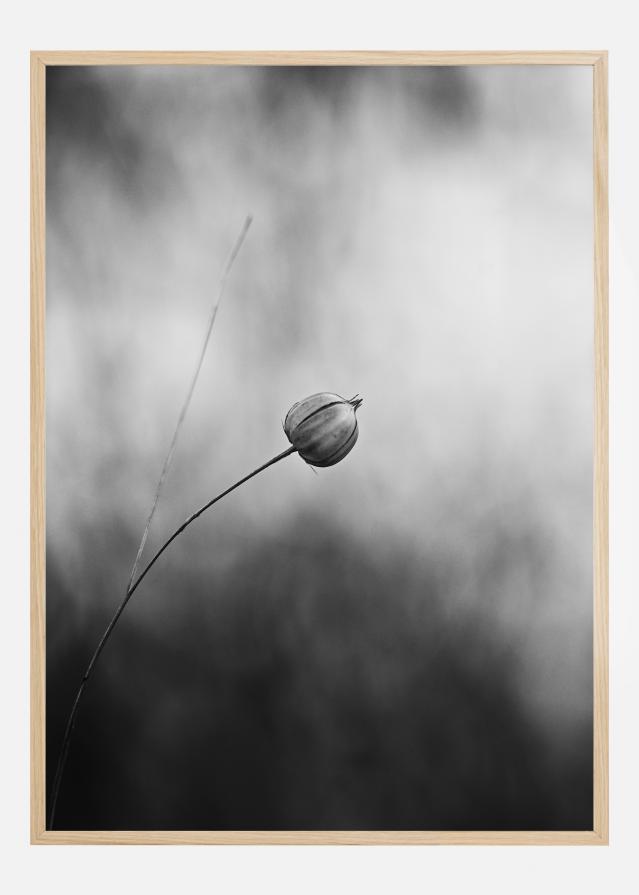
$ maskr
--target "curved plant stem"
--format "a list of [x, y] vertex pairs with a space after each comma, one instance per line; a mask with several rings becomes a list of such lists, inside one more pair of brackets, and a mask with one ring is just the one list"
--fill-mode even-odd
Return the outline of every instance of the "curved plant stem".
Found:
[[52, 790], [48, 829], [53, 829], [58, 796], [77, 714], [83, 691], [99, 657], [114, 629], [128, 602], [146, 575], [169, 546], [187, 527], [218, 501], [259, 473], [295, 452], [296, 448], [290, 447], [253, 471], [212, 499], [185, 520], [159, 549], [136, 579], [129, 584], [123, 599], [106, 629], [93, 655], [83, 676], [68, 719], [57, 765]]

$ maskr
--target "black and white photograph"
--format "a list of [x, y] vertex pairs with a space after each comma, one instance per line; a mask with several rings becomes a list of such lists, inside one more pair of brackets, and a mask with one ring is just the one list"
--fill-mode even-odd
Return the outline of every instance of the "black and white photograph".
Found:
[[48, 65], [46, 69], [46, 820], [48, 831], [587, 831], [593, 829], [593, 465], [594, 375], [593, 73], [590, 65]]

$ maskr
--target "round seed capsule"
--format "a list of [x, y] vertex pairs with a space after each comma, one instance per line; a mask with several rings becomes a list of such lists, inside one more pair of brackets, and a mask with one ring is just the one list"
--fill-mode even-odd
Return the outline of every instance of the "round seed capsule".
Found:
[[311, 465], [319, 467], [327, 467], [335, 464], [345, 457], [352, 449], [358, 439], [358, 427], [356, 412], [363, 400], [357, 396], [351, 399], [345, 399], [334, 393], [317, 393], [293, 405], [287, 414], [284, 423], [284, 430], [289, 440], [304, 460]]

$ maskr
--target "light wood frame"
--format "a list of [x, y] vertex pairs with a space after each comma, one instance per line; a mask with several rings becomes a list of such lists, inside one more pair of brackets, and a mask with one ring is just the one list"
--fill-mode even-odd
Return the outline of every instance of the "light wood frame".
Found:
[[[608, 844], [608, 94], [607, 51], [510, 52], [138, 52], [31, 52], [31, 598], [30, 609], [31, 631], [31, 843], [36, 844], [485, 844], [522, 845]], [[45, 283], [45, 93], [47, 66], [63, 65], [420, 65], [567, 65], [592, 66], [593, 80], [594, 286], [594, 450], [593, 615], [594, 681], [593, 829], [589, 831], [94, 831], [47, 831], [45, 821], [46, 780], [45, 773]]]

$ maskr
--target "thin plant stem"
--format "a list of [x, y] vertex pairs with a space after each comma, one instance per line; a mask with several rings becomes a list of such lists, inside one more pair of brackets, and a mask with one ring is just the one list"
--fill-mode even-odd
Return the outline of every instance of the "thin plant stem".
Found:
[[256, 475], [288, 456], [296, 452], [296, 448], [290, 447], [244, 477], [205, 504], [182, 523], [158, 550], [143, 570], [134, 581], [130, 583], [123, 599], [106, 629], [93, 655], [83, 676], [68, 719], [56, 770], [52, 791], [48, 829], [53, 829], [58, 796], [78, 710], [83, 692], [97, 661], [112, 633], [127, 604], [147, 574], [167, 548], [187, 527], [217, 502]]
[[151, 526], [169, 470], [177, 444], [180, 431], [189, 408], [200, 373], [218, 311], [224, 292], [227, 280], [252, 221], [250, 214], [245, 220], [241, 231], [235, 242], [220, 279], [217, 297], [212, 307], [205, 335], [187, 393], [179, 414], [176, 425], [162, 469], [158, 482], [152, 505], [149, 513], [127, 585], [127, 591], [135, 578], [139, 563], [141, 559]]
[[[252, 221], [250, 214], [246, 219], [228, 258], [220, 279], [217, 297], [211, 309], [204, 338], [186, 396], [181, 408], [159, 479], [127, 585], [126, 594], [97, 648], [84, 675], [70, 714], [58, 763], [54, 782], [49, 827], [53, 827], [56, 805], [63, 772], [66, 761], [75, 719], [84, 688], [93, 668], [113, 629], [132, 594], [152, 564], [157, 560], [159, 552], [154, 558], [134, 584], [137, 571], [161, 495], [173, 458], [181, 429], [190, 405], [201, 370], [213, 328], [229, 275]], [[198, 514], [190, 519], [182, 526], [181, 530], [207, 508], [203, 508]], [[162, 547], [161, 552], [168, 546], [169, 541]], [[170, 540], [177, 536], [177, 531]]]

